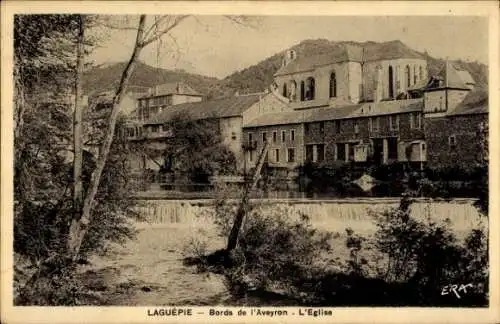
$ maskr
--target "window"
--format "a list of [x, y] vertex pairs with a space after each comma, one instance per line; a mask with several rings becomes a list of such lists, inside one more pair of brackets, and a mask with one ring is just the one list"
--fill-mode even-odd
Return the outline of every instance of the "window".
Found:
[[322, 162], [324, 159], [325, 155], [324, 144], [320, 144], [316, 145], [317, 149], [317, 153], [316, 160], [318, 162]]
[[313, 145], [306, 145], [306, 161], [311, 162], [313, 162]]
[[293, 130], [291, 130], [291, 141], [293, 142], [295, 139], [295, 131]]
[[288, 155], [287, 157], [287, 161], [290, 162], [295, 162], [295, 149], [293, 148], [288, 148], [287, 155]]
[[423, 67], [421, 66], [419, 66], [419, 79], [422, 80], [424, 79], [423, 71]]
[[330, 93], [329, 97], [332, 98], [337, 97], [337, 83], [336, 76], [335, 72], [332, 72], [330, 76]]
[[128, 131], [128, 136], [130, 137], [134, 137], [135, 135], [135, 129], [133, 128], [129, 128], [127, 129]]
[[388, 71], [388, 94], [389, 98], [394, 98], [394, 74], [393, 67], [391, 66], [389, 66]]
[[413, 84], [416, 84], [417, 82], [417, 68], [418, 67], [414, 66], [413, 71]]
[[421, 147], [423, 152], [424, 150], [425, 152], [426, 147], [425, 143], [422, 143]]
[[284, 129], [281, 134], [281, 137], [283, 144], [286, 140], [286, 132]]
[[267, 134], [268, 133], [264, 132], [262, 134], [262, 142], [266, 142], [267, 140]]
[[323, 121], [319, 123], [319, 129], [320, 133], [322, 133], [323, 135], [324, 131], [324, 123]]
[[151, 131], [154, 133], [160, 132], [159, 131], [159, 125], [155, 125], [151, 127]]
[[310, 77], [307, 80], [305, 94], [305, 100], [314, 100], [315, 96], [315, 82], [314, 78]]
[[369, 131], [372, 132], [378, 132], [379, 130], [379, 117], [369, 118]]
[[354, 133], [357, 134], [359, 133], [359, 122], [360, 121], [356, 120], [354, 122]]
[[422, 114], [420, 113], [414, 113], [410, 115], [410, 128], [415, 129], [420, 129], [422, 126]]
[[283, 90], [282, 95], [285, 97], [287, 97], [288, 93], [287, 89], [287, 85], [285, 82], [283, 85]]
[[304, 127], [304, 131], [306, 136], [309, 135], [309, 124], [305, 124]]
[[277, 141], [277, 133], [275, 130], [273, 133], [273, 143], [276, 143]]
[[301, 81], [300, 86], [300, 101], [304, 101], [305, 99], [305, 82], [303, 81]]
[[336, 120], [335, 123], [335, 131], [338, 135], [339, 134], [341, 129], [341, 125], [340, 120]]
[[409, 88], [411, 84], [409, 83], [411, 82], [410, 67], [411, 66], [407, 65], [405, 70], [406, 84], [406, 88]]
[[253, 160], [253, 152], [255, 151], [249, 151], [249, 161], [252, 162]]
[[237, 140], [237, 137], [236, 132], [232, 132], [231, 138], [233, 139], [231, 140]]
[[275, 162], [279, 162], [280, 160], [280, 151], [279, 149], [275, 149]]
[[452, 150], [456, 149], [456, 137], [455, 135], [451, 135], [450, 137], [449, 135], [448, 142], [450, 150]]
[[249, 144], [252, 144], [253, 138], [253, 134], [252, 133], [248, 133], [248, 140]]
[[389, 118], [389, 124], [390, 130], [399, 130], [399, 115], [390, 115]]
[[296, 81], [292, 80], [290, 83], [290, 96], [289, 96], [291, 100], [295, 101], [297, 96], [296, 94], [297, 90], [297, 85]]
[[162, 132], [167, 132], [168, 130], [168, 125], [164, 125], [166, 124], [162, 125]]

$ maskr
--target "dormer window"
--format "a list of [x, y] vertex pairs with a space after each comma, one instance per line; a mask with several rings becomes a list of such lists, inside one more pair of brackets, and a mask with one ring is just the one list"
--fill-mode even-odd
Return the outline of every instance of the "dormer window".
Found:
[[336, 76], [335, 72], [332, 72], [330, 76], [330, 93], [329, 97], [332, 98], [338, 97], [337, 96], [337, 83]]

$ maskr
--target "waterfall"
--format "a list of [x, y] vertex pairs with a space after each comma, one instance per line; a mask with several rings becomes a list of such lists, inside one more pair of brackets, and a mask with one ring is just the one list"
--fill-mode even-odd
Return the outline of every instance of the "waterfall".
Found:
[[[292, 201], [280, 200], [276, 202], [266, 199], [261, 207], [264, 211], [270, 208], [278, 208], [293, 218], [299, 217], [301, 213], [309, 216], [312, 225], [320, 229], [339, 232], [344, 232], [345, 228], [350, 227], [357, 232], [367, 234], [372, 233], [375, 229], [372, 212], [380, 212], [389, 208], [394, 208], [398, 207], [398, 202], [379, 199], [363, 200], [347, 199], [343, 201], [339, 199], [334, 201]], [[149, 224], [157, 225], [166, 224], [180, 224], [205, 227], [213, 225], [209, 213], [214, 211], [210, 201], [180, 200], [147, 200], [142, 203], [138, 210], [145, 218]], [[432, 221], [441, 222], [449, 218], [450, 225], [454, 231], [464, 231], [484, 222], [471, 201], [451, 201], [447, 202], [433, 201], [430, 202], [417, 202], [411, 205], [411, 215], [419, 219], [426, 220], [429, 216]]]

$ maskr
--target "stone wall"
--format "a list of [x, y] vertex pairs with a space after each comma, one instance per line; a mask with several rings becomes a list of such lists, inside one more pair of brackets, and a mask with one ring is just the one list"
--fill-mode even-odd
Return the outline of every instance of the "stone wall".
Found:
[[[476, 165], [483, 157], [481, 152], [481, 148], [479, 139], [479, 129], [481, 123], [488, 123], [488, 114], [478, 114], [474, 115], [453, 116], [433, 118], [424, 118], [424, 124], [426, 136], [428, 166], [432, 168], [441, 167], [456, 167], [467, 168]], [[450, 145], [450, 136], [454, 136], [456, 145]]]

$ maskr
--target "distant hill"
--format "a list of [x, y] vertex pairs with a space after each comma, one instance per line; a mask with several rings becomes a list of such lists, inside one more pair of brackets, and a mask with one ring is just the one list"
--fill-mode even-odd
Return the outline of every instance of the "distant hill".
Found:
[[[140, 62], [138, 62], [131, 77], [129, 89], [140, 91], [162, 83], [182, 81], [188, 84], [197, 91], [203, 94], [209, 94], [214, 93], [220, 80], [216, 78], [193, 74], [180, 70], [171, 70], [156, 68]], [[120, 63], [109, 64], [99, 67], [95, 67], [88, 71], [84, 75], [84, 89], [90, 94], [97, 92], [114, 89], [118, 84], [123, 70], [126, 64], [124, 61]]]
[[[205, 94], [207, 98], [213, 98], [230, 95], [236, 92], [245, 93], [259, 92], [265, 90], [273, 81], [273, 75], [280, 68], [282, 59], [286, 49], [254, 65], [232, 74], [221, 80], [216, 78], [193, 74], [180, 70], [169, 70], [152, 67], [143, 63], [138, 63], [131, 79], [131, 89], [145, 89], [154, 85], [167, 82], [184, 81], [199, 92]], [[111, 89], [117, 85], [126, 63], [117, 63], [95, 68], [85, 74], [84, 81], [84, 88], [91, 92]], [[312, 40], [306, 40], [289, 48], [296, 51], [298, 56], [309, 56], [327, 53], [339, 44], [366, 45], [373, 42], [365, 42], [361, 43], [349, 41], [343, 42], [336, 42], [323, 39], [316, 39]], [[469, 72], [476, 82], [478, 88], [487, 90], [488, 84], [488, 68], [485, 64], [474, 62], [457, 61], [451, 61]], [[426, 53], [419, 53], [427, 58], [429, 75], [435, 75], [442, 69], [445, 63], [443, 59], [434, 58]]]

